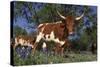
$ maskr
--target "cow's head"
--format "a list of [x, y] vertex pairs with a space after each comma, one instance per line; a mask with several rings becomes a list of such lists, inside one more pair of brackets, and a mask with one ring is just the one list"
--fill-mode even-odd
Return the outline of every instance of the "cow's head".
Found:
[[66, 17], [62, 15], [57, 11], [58, 15], [63, 19], [64, 19], [65, 23], [65, 26], [67, 30], [68, 35], [73, 35], [75, 31], [75, 26], [78, 21], [79, 20], [84, 16], [84, 12], [81, 16], [77, 17], [71, 16], [66, 16]]

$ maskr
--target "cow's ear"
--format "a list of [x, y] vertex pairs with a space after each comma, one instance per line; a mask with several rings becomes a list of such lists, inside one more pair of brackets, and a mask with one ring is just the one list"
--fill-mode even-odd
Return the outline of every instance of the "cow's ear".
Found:
[[75, 25], [80, 25], [78, 24], [83, 23], [84, 19], [80, 19], [82, 20], [75, 20]]
[[75, 26], [79, 25], [80, 21], [75, 20]]

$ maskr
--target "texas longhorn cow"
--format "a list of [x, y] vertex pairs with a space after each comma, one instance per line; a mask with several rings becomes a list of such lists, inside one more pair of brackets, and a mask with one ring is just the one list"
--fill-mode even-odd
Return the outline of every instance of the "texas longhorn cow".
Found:
[[13, 42], [15, 42], [11, 45], [15, 48], [17, 48], [15, 47], [19, 45], [24, 46], [29, 46], [33, 48], [34, 48], [34, 45], [35, 39], [30, 36], [18, 35], [20, 36], [17, 36], [15, 37]]
[[68, 44], [69, 41], [67, 37], [71, 35], [72, 36], [74, 34], [75, 30], [75, 24], [78, 23], [78, 19], [79, 20], [84, 16], [84, 12], [81, 16], [77, 17], [71, 16], [66, 16], [66, 17], [62, 15], [57, 11], [58, 15], [63, 19], [63, 21], [59, 21], [52, 23], [43, 23], [38, 26], [38, 33], [34, 46], [34, 52], [36, 48], [41, 39], [43, 39], [47, 41], [54, 41], [56, 43], [55, 52], [59, 51], [57, 52], [59, 52], [60, 50], [61, 54], [63, 54], [64, 48], [65, 46], [69, 46], [69, 42]]

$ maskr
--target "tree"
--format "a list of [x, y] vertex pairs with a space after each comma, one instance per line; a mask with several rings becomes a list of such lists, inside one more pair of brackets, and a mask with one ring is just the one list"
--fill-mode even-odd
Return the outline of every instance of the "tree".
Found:
[[13, 31], [13, 35], [16, 36], [23, 35], [27, 35], [27, 34], [26, 30], [21, 28], [22, 27], [16, 26], [14, 26]]

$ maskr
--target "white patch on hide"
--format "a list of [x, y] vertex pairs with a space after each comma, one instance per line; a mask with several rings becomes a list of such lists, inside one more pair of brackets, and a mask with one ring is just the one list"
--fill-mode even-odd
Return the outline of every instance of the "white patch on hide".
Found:
[[62, 23], [62, 21], [57, 21], [56, 24], [58, 23]]
[[55, 36], [53, 30], [50, 35], [50, 39], [53, 40], [54, 40]]
[[44, 35], [41, 31], [37, 37], [36, 42], [39, 42], [43, 37]]
[[[64, 45], [65, 41], [60, 41], [59, 38], [57, 38], [55, 39], [55, 36], [53, 31], [50, 33], [50, 35], [49, 34], [45, 35], [46, 36], [46, 39], [45, 39], [46, 41], [54, 41], [54, 42], [59, 43], [61, 44], [61, 46]], [[49, 37], [50, 36], [50, 37]]]
[[44, 26], [41, 31], [41, 33], [40, 31], [38, 36], [37, 34], [36, 42], [38, 42], [43, 38], [44, 34], [42, 33], [44, 30]]
[[15, 40], [15, 46], [18, 45], [18, 41], [16, 37]]
[[39, 24], [38, 28], [42, 26], [43, 26], [43, 24]]
[[19, 40], [19, 44], [24, 45], [24, 41], [21, 37]]
[[47, 26], [49, 23], [46, 23]]
[[[45, 35], [46, 39], [44, 40], [49, 41], [54, 41], [55, 35], [54, 37], [54, 32], [53, 31], [49, 34]], [[50, 36], [50, 37], [49, 38], [49, 36]]]
[[47, 43], [43, 42], [42, 48], [46, 48], [46, 44]]
[[45, 27], [43, 27], [41, 31], [42, 32], [43, 32]]
[[49, 34], [45, 35], [47, 41], [49, 39], [49, 35], [47, 35]]
[[54, 42], [60, 43], [62, 47], [63, 44], [64, 46], [65, 41], [61, 41], [57, 38], [53, 40], [55, 41]]

